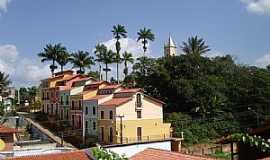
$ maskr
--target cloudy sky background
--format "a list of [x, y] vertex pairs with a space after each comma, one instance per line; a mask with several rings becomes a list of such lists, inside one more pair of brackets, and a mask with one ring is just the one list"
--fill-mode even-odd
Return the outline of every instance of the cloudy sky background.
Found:
[[[34, 85], [38, 84], [40, 79], [44, 78], [50, 74], [48, 67], [49, 64], [41, 64], [40, 59], [36, 56], [47, 43], [56, 43], [61, 42], [72, 52], [79, 50], [84, 50], [92, 52], [95, 45], [102, 42], [112, 49], [114, 49], [114, 41], [110, 32], [113, 25], [119, 23], [125, 25], [128, 31], [128, 38], [121, 41], [122, 49], [131, 52], [137, 57], [142, 54], [141, 44], [136, 42], [137, 37], [136, 32], [145, 26], [151, 28], [156, 36], [156, 40], [150, 44], [150, 49], [148, 55], [152, 57], [158, 57], [163, 55], [163, 46], [170, 33], [178, 46], [190, 36], [197, 35], [204, 38], [210, 46], [213, 51], [208, 56], [230, 54], [237, 58], [237, 63], [255, 65], [262, 67], [270, 64], [270, 0], [228, 0], [224, 1], [208, 0], [201, 1], [195, 0], [168, 0], [164, 1], [148, 0], [138, 0], [134, 1], [118, 0], [111, 1], [105, 0], [59, 0], [55, 1], [17, 0], [0, 0], [0, 70], [10, 74], [14, 86]], [[113, 76], [116, 73], [112, 72], [109, 76]], [[115, 64], [110, 67], [115, 68]]]

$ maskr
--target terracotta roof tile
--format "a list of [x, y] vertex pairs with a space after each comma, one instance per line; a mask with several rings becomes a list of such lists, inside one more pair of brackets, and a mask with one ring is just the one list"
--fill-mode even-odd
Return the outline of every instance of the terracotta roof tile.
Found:
[[145, 150], [136, 154], [129, 159], [130, 160], [215, 160], [215, 158], [206, 157], [202, 156], [197, 156], [184, 154], [176, 152], [173, 152], [164, 150], [149, 148]]
[[0, 134], [11, 133], [16, 133], [20, 132], [18, 129], [6, 127], [2, 125], [0, 125]]
[[110, 84], [112, 85], [108, 85], [102, 88], [103, 89], [115, 89], [120, 87], [122, 85], [118, 84]]
[[71, 152], [54, 153], [50, 154], [38, 155], [27, 156], [17, 157], [7, 158], [7, 160], [91, 160], [84, 151], [69, 151]]
[[109, 96], [111, 95], [97, 95], [88, 99], [84, 99], [87, 100], [98, 100]]
[[112, 98], [112, 99], [105, 102], [99, 105], [104, 106], [118, 106], [123, 104], [133, 99], [131, 98], [133, 97], [125, 97], [121, 98]]
[[143, 92], [143, 89], [139, 88], [125, 88], [121, 90], [116, 93], [130, 93]]

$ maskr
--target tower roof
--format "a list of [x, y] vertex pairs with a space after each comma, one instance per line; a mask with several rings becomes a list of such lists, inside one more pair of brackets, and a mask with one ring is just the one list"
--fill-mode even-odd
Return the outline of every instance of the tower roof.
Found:
[[167, 43], [166, 45], [165, 43], [165, 46], [170, 47], [176, 47], [176, 46], [171, 36], [170, 35]]

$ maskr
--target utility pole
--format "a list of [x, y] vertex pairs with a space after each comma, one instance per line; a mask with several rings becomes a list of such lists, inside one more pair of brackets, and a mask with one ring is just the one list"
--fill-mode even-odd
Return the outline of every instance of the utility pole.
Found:
[[260, 124], [259, 120], [259, 116], [258, 112], [254, 111], [251, 107], [248, 107], [248, 110], [252, 112], [256, 115], [256, 119], [257, 127], [259, 127], [259, 122]]
[[122, 120], [124, 117], [124, 115], [119, 115], [115, 117], [121, 118], [120, 119], [120, 143], [123, 144], [123, 120]]

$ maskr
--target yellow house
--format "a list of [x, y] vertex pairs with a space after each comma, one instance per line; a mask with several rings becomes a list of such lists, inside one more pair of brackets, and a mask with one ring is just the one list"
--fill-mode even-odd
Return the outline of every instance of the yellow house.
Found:
[[55, 73], [54, 77], [46, 78], [48, 79], [41, 80], [41, 84], [40, 87], [41, 91], [40, 91], [42, 99], [42, 110], [43, 112], [48, 114], [53, 112], [53, 109], [55, 101], [55, 97], [57, 96], [55, 92], [56, 83], [63, 80], [68, 79], [73, 76], [73, 72], [72, 70], [68, 70], [66, 71]]
[[113, 98], [99, 105], [98, 110], [99, 116], [98, 114], [99, 137], [100, 142], [106, 144], [127, 143], [131, 143], [141, 141], [148, 141], [161, 140], [166, 139], [171, 137], [170, 123], [163, 123], [163, 108], [164, 102], [163, 102], [144, 94], [142, 90], [137, 88], [138, 89], [123, 89], [118, 92], [114, 93]]
[[89, 99], [96, 96], [98, 91], [98, 89], [102, 88], [107, 85], [108, 85], [108, 83], [104, 81], [99, 81], [97, 82], [92, 82], [88, 84], [83, 86], [83, 90], [75, 95], [71, 95], [70, 97], [71, 105], [70, 113], [71, 117], [71, 123], [74, 128], [78, 129], [82, 129], [83, 127], [83, 101], [87, 99]]

